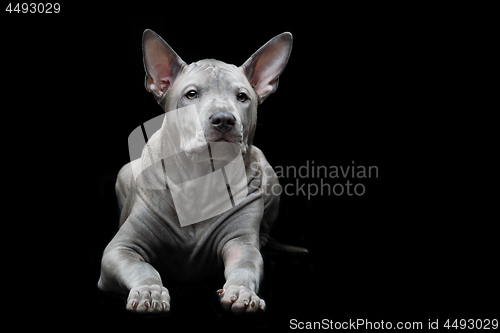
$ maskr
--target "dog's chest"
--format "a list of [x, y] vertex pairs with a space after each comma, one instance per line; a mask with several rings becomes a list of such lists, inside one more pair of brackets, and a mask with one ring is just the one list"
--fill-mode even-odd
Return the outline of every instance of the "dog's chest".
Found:
[[175, 233], [170, 229], [170, 237], [164, 240], [164, 252], [159, 255], [153, 264], [158, 270], [160, 274], [164, 273], [174, 280], [195, 281], [223, 273], [223, 265], [218, 253], [218, 249], [220, 238], [218, 234], [213, 232], [213, 224], [218, 222], [216, 219], [211, 219], [193, 225], [182, 227], [176, 227]]

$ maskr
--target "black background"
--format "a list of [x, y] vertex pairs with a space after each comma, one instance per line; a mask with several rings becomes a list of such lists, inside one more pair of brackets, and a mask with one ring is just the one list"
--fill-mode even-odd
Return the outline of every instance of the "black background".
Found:
[[[241, 326], [287, 328], [292, 317], [302, 321], [329, 319], [340, 321], [359, 318], [388, 321], [441, 319], [452, 318], [486, 318], [498, 312], [498, 305], [492, 307], [493, 267], [490, 259], [494, 249], [489, 225], [468, 225], [469, 211], [450, 204], [445, 176], [439, 170], [450, 166], [436, 142], [441, 133], [438, 104], [433, 98], [437, 81], [441, 80], [448, 43], [455, 30], [445, 14], [425, 14], [406, 8], [350, 8], [289, 4], [274, 9], [260, 3], [223, 5], [188, 2], [181, 5], [129, 4], [112, 8], [96, 4], [62, 5], [61, 14], [2, 14], [2, 55], [6, 84], [5, 95], [11, 103], [6, 107], [4, 141], [14, 163], [7, 163], [6, 175], [21, 174], [7, 179], [14, 192], [16, 226], [5, 233], [33, 247], [33, 256], [19, 260], [10, 256], [14, 264], [23, 266], [28, 273], [13, 276], [34, 293], [38, 309], [48, 309], [47, 324], [61, 322], [61, 312], [78, 318], [81, 325], [132, 323], [149, 328], [187, 327], [236, 329]], [[140, 37], [146, 27], [158, 32], [187, 63], [208, 57], [239, 65], [273, 36], [289, 30], [294, 36], [292, 55], [280, 81], [279, 89], [259, 107], [257, 131], [254, 144], [262, 149], [272, 166], [303, 166], [307, 162], [325, 166], [377, 165], [379, 178], [350, 180], [364, 183], [367, 192], [362, 196], [282, 196], [280, 216], [272, 235], [280, 241], [309, 248], [310, 255], [299, 257], [266, 254], [266, 267], [263, 291], [269, 310], [265, 315], [243, 318], [222, 315], [212, 308], [211, 296], [219, 285], [178, 289], [172, 301], [172, 314], [166, 318], [141, 318], [124, 313], [120, 299], [100, 293], [96, 288], [101, 253], [118, 227], [113, 185], [118, 171], [128, 160], [127, 136], [135, 127], [163, 112], [145, 89]], [[319, 179], [309, 179], [300, 183], [319, 183]], [[296, 180], [281, 179], [282, 185]], [[331, 184], [345, 180], [327, 180]]]

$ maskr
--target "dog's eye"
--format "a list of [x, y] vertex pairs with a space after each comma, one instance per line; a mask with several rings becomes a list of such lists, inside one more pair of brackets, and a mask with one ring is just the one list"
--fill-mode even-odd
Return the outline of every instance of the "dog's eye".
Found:
[[238, 101], [243, 102], [247, 100], [248, 98], [248, 96], [244, 93], [239, 93], [237, 96]]
[[184, 95], [189, 99], [194, 99], [198, 97], [198, 95], [196, 91], [195, 90], [191, 90], [189, 91]]

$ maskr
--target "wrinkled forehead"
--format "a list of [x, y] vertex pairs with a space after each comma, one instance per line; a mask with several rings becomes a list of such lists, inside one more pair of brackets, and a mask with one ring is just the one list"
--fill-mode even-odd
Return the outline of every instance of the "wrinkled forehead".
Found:
[[195, 85], [205, 83], [212, 83], [217, 80], [219, 84], [229, 84], [233, 83], [244, 84], [249, 84], [241, 69], [233, 65], [227, 64], [221, 61], [211, 59], [207, 60], [203, 60], [190, 64], [185, 70], [182, 80], [183, 84], [187, 85], [191, 84]]

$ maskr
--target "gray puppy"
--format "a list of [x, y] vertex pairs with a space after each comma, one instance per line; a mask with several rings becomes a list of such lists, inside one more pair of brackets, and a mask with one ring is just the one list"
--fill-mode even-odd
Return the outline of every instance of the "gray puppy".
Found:
[[[266, 243], [277, 245], [269, 236], [270, 227], [277, 218], [279, 201], [277, 177], [261, 151], [252, 144], [256, 126], [258, 105], [277, 89], [279, 77], [286, 65], [292, 48], [292, 34], [282, 33], [265, 44], [240, 67], [212, 59], [202, 60], [188, 65], [184, 63], [163, 39], [151, 30], [146, 30], [143, 35], [143, 54], [146, 73], [145, 85], [168, 115], [175, 110], [196, 110], [197, 120], [182, 112], [179, 136], [191, 130], [192, 134], [179, 141], [180, 152], [163, 159], [164, 135], [172, 135], [172, 127], [167, 131], [169, 122], [166, 117], [161, 128], [149, 139], [140, 158], [129, 163], [120, 170], [116, 185], [116, 190], [121, 211], [120, 229], [104, 251], [101, 266], [101, 274], [98, 285], [101, 290], [120, 294], [128, 294], [126, 310], [142, 313], [157, 313], [168, 312], [170, 308], [170, 295], [162, 280], [196, 281], [224, 274], [226, 282], [219, 292], [222, 307], [233, 312], [254, 312], [266, 309], [265, 301], [257, 295], [263, 272], [263, 261], [260, 250]], [[193, 171], [198, 170], [200, 165], [210, 165], [211, 171], [220, 170], [228, 160], [226, 152], [218, 155], [214, 148], [218, 145], [232, 145], [241, 157], [245, 191], [229, 194], [233, 206], [219, 214], [182, 227], [178, 212], [179, 204], [174, 199], [172, 186], [193, 180]], [[161, 187], [152, 189], [142, 185], [139, 174], [148, 176], [142, 182], [160, 182], [163, 176], [171, 180]], [[196, 187], [196, 193], [207, 193], [204, 200], [211, 195], [210, 187]], [[226, 168], [224, 187], [230, 187]], [[305, 249], [287, 247], [290, 251], [305, 252]], [[244, 193], [238, 200], [235, 204], [238, 193]]]

